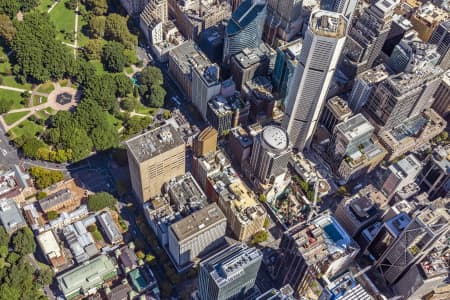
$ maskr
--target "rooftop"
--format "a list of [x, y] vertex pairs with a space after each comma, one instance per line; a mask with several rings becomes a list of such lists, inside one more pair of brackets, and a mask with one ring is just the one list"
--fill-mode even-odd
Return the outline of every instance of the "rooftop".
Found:
[[247, 0], [242, 2], [239, 6], [233, 13], [226, 28], [226, 35], [236, 35], [248, 26], [258, 15], [266, 10], [266, 0]]
[[428, 24], [435, 24], [440, 22], [448, 18], [449, 14], [444, 10], [436, 6], [432, 3], [431, 2], [427, 2], [421, 6], [416, 12], [414, 17]]
[[265, 127], [264, 128], [261, 134], [262, 139], [265, 143], [268, 146], [272, 149], [278, 151], [287, 149], [289, 145], [289, 140], [287, 132], [281, 127], [279, 126], [270, 125]]
[[56, 277], [59, 287], [65, 296], [70, 295], [80, 292], [81, 290], [86, 291], [102, 283], [107, 278], [115, 276], [116, 272], [116, 268], [112, 260], [105, 255], [100, 255], [87, 263], [79, 266]]
[[172, 224], [170, 227], [177, 239], [180, 241], [184, 240], [201, 231], [206, 228], [207, 229], [212, 225], [218, 223], [226, 221], [226, 217], [217, 205], [216, 203], [213, 203], [189, 215], [177, 222]]
[[337, 278], [328, 284], [325, 292], [331, 295], [329, 299], [340, 300], [364, 299], [367, 300], [374, 299], [359, 283], [352, 274], [348, 272]]
[[361, 136], [370, 135], [375, 129], [367, 119], [361, 114], [358, 114], [351, 117], [347, 120], [338, 124], [335, 128], [345, 135], [348, 140], [352, 140], [357, 138]]
[[239, 243], [228, 247], [200, 264], [209, 271], [210, 276], [217, 286], [222, 287], [227, 285], [231, 281], [235, 280], [237, 276], [241, 276], [244, 275], [243, 270], [247, 267], [256, 263], [260, 264], [262, 258], [262, 254], [260, 250], [256, 248], [248, 248], [247, 245]]
[[260, 49], [258, 48], [248, 49], [250, 48], [245, 48], [240, 52], [235, 55], [234, 56], [234, 60], [238, 62], [241, 67], [245, 69], [250, 67], [253, 65], [261, 62], [268, 59], [267, 55]]
[[55, 193], [50, 195], [47, 197], [39, 201], [40, 206], [43, 211], [47, 211], [56, 206], [67, 201], [71, 200], [73, 196], [71, 191], [68, 189], [62, 189]]
[[103, 230], [106, 234], [108, 238], [111, 243], [115, 243], [121, 240], [122, 240], [122, 236], [117, 226], [112, 218], [111, 214], [107, 211], [108, 212], [104, 212], [97, 216], [98, 219], [101, 226]]
[[1, 224], [5, 227], [6, 232], [11, 232], [21, 227], [26, 226], [26, 223], [23, 216], [14, 200], [9, 198], [7, 199], [0, 199], [0, 220]]
[[185, 74], [191, 74], [192, 69], [195, 68], [201, 69], [202, 68], [213, 65], [211, 62], [196, 44], [193, 40], [189, 40], [175, 48], [171, 50], [169, 55], [173, 58], [172, 59], [182, 71]]
[[211, 109], [217, 115], [221, 115], [233, 112], [243, 108], [248, 104], [241, 99], [240, 93], [236, 92], [235, 94], [229, 97], [225, 97], [221, 95], [216, 96], [208, 102], [208, 105]]
[[300, 55], [303, 43], [303, 41], [302, 39], [299, 39], [292, 41], [278, 48], [282, 51], [287, 54], [290, 59], [294, 59], [299, 55]]
[[230, 132], [239, 142], [242, 147], [246, 148], [252, 145], [253, 143], [253, 139], [251, 135], [243, 128], [241, 126], [237, 126], [239, 127], [232, 128]]
[[193, 177], [189, 171], [186, 174], [176, 177], [170, 180], [165, 186], [165, 191], [169, 194], [171, 201], [177, 208], [177, 210], [185, 214], [189, 214], [193, 211], [203, 208], [207, 205], [207, 200], [206, 196], [196, 181]]
[[335, 38], [344, 38], [347, 30], [347, 21], [343, 15], [341, 14], [324, 10], [313, 11], [310, 18], [309, 27], [315, 34], [326, 37]]
[[359, 74], [357, 78], [365, 81], [369, 83], [369, 84], [381, 82], [382, 81], [389, 77], [389, 73], [387, 69], [385, 64], [381, 64], [379, 65], [360, 74]]
[[184, 144], [183, 140], [178, 133], [169, 123], [160, 127], [146, 132], [142, 134], [132, 138], [126, 141], [128, 149], [133, 155], [137, 162], [143, 162], [165, 152]]
[[329, 99], [328, 99], [327, 103], [327, 107], [336, 117], [340, 118], [344, 118], [352, 115], [352, 111], [349, 107], [347, 102], [340, 97], [336, 96]]

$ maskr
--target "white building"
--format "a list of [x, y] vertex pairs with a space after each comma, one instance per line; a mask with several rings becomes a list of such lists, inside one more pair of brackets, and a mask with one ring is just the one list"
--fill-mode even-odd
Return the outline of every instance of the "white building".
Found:
[[319, 10], [312, 13], [308, 29], [306, 33], [301, 53], [287, 95], [285, 117], [283, 121], [283, 126], [287, 131], [293, 144], [299, 151], [309, 147], [311, 141], [319, 120], [320, 114], [324, 105], [330, 83], [344, 45], [347, 28], [347, 21], [342, 14], [327, 11]]
[[203, 119], [207, 121], [207, 113], [208, 101], [214, 97], [220, 94], [221, 86], [219, 79], [219, 75], [220, 71], [219, 67], [215, 64], [208, 65], [201, 65], [194, 68], [192, 72], [192, 102], [200, 113]]

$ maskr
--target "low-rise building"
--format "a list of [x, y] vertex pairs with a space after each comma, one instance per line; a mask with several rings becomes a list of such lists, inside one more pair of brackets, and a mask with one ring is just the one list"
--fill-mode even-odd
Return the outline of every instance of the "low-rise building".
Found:
[[149, 266], [142, 266], [142, 267], [135, 269], [129, 273], [130, 282], [134, 289], [139, 293], [150, 290], [150, 289], [158, 294], [157, 284], [157, 280]]
[[319, 300], [374, 300], [375, 298], [367, 291], [364, 288], [350, 272], [348, 272], [331, 281], [323, 290], [320, 296]]
[[246, 130], [242, 126], [238, 126], [231, 129], [230, 135], [228, 137], [231, 157], [232, 161], [237, 165], [241, 165], [243, 161], [248, 159], [250, 156], [253, 144], [253, 136]]
[[450, 147], [446, 147], [439, 147], [433, 151], [433, 153], [428, 156], [427, 161], [425, 165], [419, 175], [417, 181], [422, 191], [427, 193], [431, 200], [441, 196], [448, 196], [450, 191]]
[[126, 245], [116, 250], [115, 251], [115, 255], [119, 263], [121, 268], [124, 273], [128, 273], [133, 270], [137, 268], [139, 265], [139, 260], [134, 250], [134, 244], [130, 243], [129, 245]]
[[250, 104], [242, 99], [239, 92], [236, 92], [229, 96], [225, 96], [222, 94], [215, 97], [208, 102], [207, 119], [212, 126], [218, 131], [219, 135], [224, 135], [228, 134], [231, 129], [239, 125], [247, 125], [249, 113]]
[[346, 101], [339, 97], [335, 96], [327, 100], [326, 104], [322, 113], [320, 117], [320, 122], [330, 133], [334, 133], [334, 127], [339, 123], [344, 122], [353, 115], [352, 111], [349, 107]]
[[44, 212], [55, 211], [57, 211], [64, 208], [72, 206], [77, 203], [77, 202], [72, 193], [69, 189], [62, 189], [55, 193], [54, 193], [39, 201], [39, 205]]
[[77, 297], [79, 295], [86, 296], [95, 294], [97, 290], [104, 282], [116, 277], [117, 273], [116, 267], [112, 259], [103, 254], [82, 265], [78, 266], [56, 277], [58, 285], [65, 298], [70, 299]]
[[257, 76], [264, 76], [268, 75], [268, 71], [270, 60], [269, 55], [263, 51], [265, 49], [256, 48], [252, 49], [246, 48], [240, 52], [236, 54], [231, 57], [231, 72], [233, 79], [236, 84], [237, 89], [241, 91], [244, 84], [252, 79]]
[[95, 242], [90, 232], [88, 232], [86, 227], [95, 223], [95, 218], [85, 218], [86, 224], [82, 221], [77, 221], [64, 227], [61, 232], [69, 248], [72, 253], [73, 258], [77, 263], [81, 263], [87, 261], [92, 257], [98, 254], [98, 250], [95, 244]]
[[0, 169], [0, 199], [6, 198], [10, 198], [19, 203], [25, 201], [25, 197], [32, 195], [33, 191], [32, 185], [32, 181], [29, 175], [25, 171], [23, 167], [18, 165], [14, 165], [14, 167], [10, 169]]
[[100, 225], [102, 231], [106, 236], [110, 244], [117, 244], [121, 242], [122, 242], [123, 238], [117, 226], [112, 217], [110, 212], [106, 211], [97, 216], [97, 219]]
[[0, 199], [0, 221], [3, 226], [8, 234], [12, 234], [14, 232], [18, 229], [26, 226], [27, 225], [23, 216], [19, 208], [14, 200], [10, 198]]
[[428, 142], [441, 133], [446, 127], [446, 121], [431, 109], [427, 109], [420, 114], [387, 131], [378, 132], [378, 137], [380, 142], [387, 151], [386, 159], [391, 161], [404, 154], [419, 149], [424, 144]]
[[38, 243], [47, 261], [57, 270], [57, 268], [63, 266], [66, 262], [64, 251], [60, 245], [60, 243], [57, 239], [53, 231], [49, 230], [41, 233], [36, 237]]
[[419, 37], [425, 42], [428, 42], [433, 32], [439, 24], [449, 18], [449, 13], [430, 2], [427, 2], [420, 6], [410, 20], [415, 30], [419, 33]]
[[272, 84], [269, 77], [262, 76], [258, 76], [247, 82], [242, 86], [241, 94], [244, 99], [250, 103], [250, 107], [249, 118], [252, 122], [262, 122], [260, 123], [270, 122], [273, 118], [273, 113], [276, 101], [275, 96], [272, 91]]

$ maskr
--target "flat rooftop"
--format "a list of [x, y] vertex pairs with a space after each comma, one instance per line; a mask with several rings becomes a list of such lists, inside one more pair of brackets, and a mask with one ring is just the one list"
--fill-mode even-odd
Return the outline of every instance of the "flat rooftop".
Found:
[[208, 227], [214, 224], [224, 221], [226, 222], [226, 217], [217, 205], [216, 203], [213, 203], [197, 211], [175, 223], [171, 224], [171, 229], [175, 235], [179, 242], [190, 237]]
[[172, 202], [175, 203], [180, 211], [185, 211], [190, 212], [201, 208], [206, 206], [207, 202], [207, 198], [203, 191], [193, 177], [189, 171], [185, 174], [177, 177], [173, 179], [166, 184], [166, 188]]
[[156, 156], [160, 155], [160, 154], [184, 144], [183, 140], [179, 134], [169, 123], [160, 127], [146, 132], [142, 134], [132, 138], [126, 141], [127, 148], [132, 154], [138, 162], [143, 162]]
[[189, 40], [175, 48], [171, 50], [169, 55], [171, 56], [173, 60], [178, 66], [184, 74], [190, 74], [193, 67], [194, 68], [200, 68], [207, 66], [213, 65], [211, 62], [195, 43], [194, 41]]
[[234, 54], [234, 59], [239, 63], [241, 67], [245, 69], [248, 68], [253, 65], [261, 62], [268, 59], [265, 53], [258, 48], [251, 49], [247, 48], [245, 48], [240, 52], [235, 55]]
[[375, 129], [367, 119], [361, 114], [357, 114], [350, 118], [346, 121], [336, 125], [336, 128], [340, 131], [346, 136], [348, 140], [351, 140], [356, 137], [367, 134], [374, 131], [374, 129]]
[[319, 10], [312, 13], [310, 18], [309, 27], [315, 34], [326, 37], [337, 38], [341, 38], [345, 37], [346, 32], [347, 28], [347, 21], [343, 15], [341, 14], [324, 10]]

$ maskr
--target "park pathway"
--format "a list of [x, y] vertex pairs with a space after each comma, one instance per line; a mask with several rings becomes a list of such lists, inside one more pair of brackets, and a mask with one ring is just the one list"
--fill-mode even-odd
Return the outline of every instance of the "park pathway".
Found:
[[78, 46], [78, 25], [79, 9], [79, 5], [77, 4], [75, 11], [75, 18], [74, 35], [74, 56], [76, 57], [77, 50]]
[[47, 13], [49, 14], [60, 1], [55, 1], [48, 10]]

